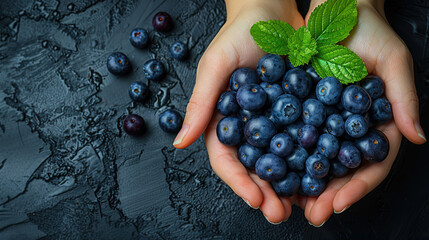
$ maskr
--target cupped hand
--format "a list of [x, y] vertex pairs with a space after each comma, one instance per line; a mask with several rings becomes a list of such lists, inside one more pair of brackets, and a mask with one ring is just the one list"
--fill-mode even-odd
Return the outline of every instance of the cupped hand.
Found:
[[[418, 100], [414, 83], [413, 64], [411, 55], [405, 44], [389, 25], [385, 17], [382, 2], [372, 1], [371, 3], [358, 0], [358, 24], [347, 39], [341, 43], [353, 51], [362, 58], [369, 73], [378, 76], [385, 81], [385, 94], [392, 105], [394, 121], [379, 127], [386, 135], [390, 142], [390, 151], [386, 159], [378, 164], [364, 162], [358, 170], [342, 178], [338, 178], [330, 181], [325, 191], [318, 197], [299, 197], [298, 201], [300, 206], [305, 210], [305, 215], [309, 222], [316, 226], [321, 226], [334, 212], [341, 212], [362, 198], [376, 187], [385, 179], [391, 168], [399, 149], [402, 137], [401, 133], [410, 141], [417, 144], [423, 144], [426, 140], [419, 123]], [[309, 12], [306, 18], [306, 23], [312, 10], [323, 1], [312, 1]]]
[[248, 171], [237, 158], [237, 148], [225, 146], [218, 141], [216, 133], [216, 126], [221, 117], [215, 110], [216, 103], [219, 96], [229, 85], [229, 77], [235, 69], [242, 67], [249, 67], [255, 69], [258, 60], [265, 54], [255, 43], [250, 34], [250, 29], [253, 24], [259, 21], [274, 20], [286, 21], [296, 29], [304, 24], [304, 20], [298, 11], [294, 0], [274, 0], [270, 1], [260, 0], [240, 1], [233, 0], [226, 1], [227, 9], [227, 21], [213, 40], [200, 60], [197, 71], [196, 82], [193, 92], [187, 107], [187, 111], [182, 129], [177, 136], [173, 144], [177, 148], [185, 148], [194, 142], [205, 130], [205, 139], [211, 165], [216, 174], [239, 196], [253, 208], [259, 208], [270, 223], [279, 223], [289, 217], [291, 212], [291, 204], [296, 200], [278, 197], [268, 182], [259, 179], [254, 172]]

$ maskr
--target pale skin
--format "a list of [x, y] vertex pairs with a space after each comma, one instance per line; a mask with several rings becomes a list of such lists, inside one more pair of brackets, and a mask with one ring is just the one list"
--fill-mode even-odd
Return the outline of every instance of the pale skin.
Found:
[[287, 22], [296, 29], [307, 23], [310, 13], [324, 0], [312, 0], [308, 14], [304, 20], [298, 11], [295, 0], [252, 0], [246, 1], [226, 0], [227, 20], [207, 49], [199, 62], [194, 90], [189, 102], [183, 126], [173, 144], [177, 148], [184, 148], [190, 145], [204, 133], [208, 153], [213, 170], [235, 193], [251, 206], [260, 210], [269, 222], [276, 224], [288, 219], [292, 210], [291, 206], [295, 203], [304, 209], [307, 220], [315, 226], [321, 226], [333, 213], [342, 211], [358, 201], [382, 182], [389, 172], [400, 147], [402, 135], [415, 144], [421, 144], [427, 141], [419, 123], [417, 94], [415, 90], [412, 58], [406, 46], [389, 25], [384, 14], [384, 0], [358, 0], [358, 24], [348, 38], [341, 43], [359, 55], [363, 60], [369, 72], [382, 78], [386, 86], [386, 96], [392, 104], [394, 121], [379, 127], [386, 135], [390, 142], [390, 152], [383, 162], [375, 164], [364, 163], [360, 168], [344, 177], [331, 180], [326, 189], [319, 197], [305, 197], [296, 195], [289, 198], [278, 197], [268, 182], [259, 179], [255, 173], [246, 169], [237, 158], [237, 149], [223, 145], [218, 140], [216, 134], [216, 124], [223, 117], [215, 111], [216, 102], [219, 96], [228, 86], [229, 77], [234, 70], [241, 67], [249, 67], [254, 69], [259, 58], [266, 54], [254, 42], [249, 32], [250, 27], [258, 21], [279, 20]]

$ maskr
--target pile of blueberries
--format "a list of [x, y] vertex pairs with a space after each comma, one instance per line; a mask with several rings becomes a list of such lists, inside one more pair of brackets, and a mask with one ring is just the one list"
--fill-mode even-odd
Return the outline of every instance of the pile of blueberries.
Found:
[[[132, 67], [128, 58], [123, 52], [115, 52], [110, 54], [107, 61], [107, 68], [112, 74], [120, 76], [125, 75], [131, 72]], [[159, 125], [164, 132], [173, 133], [177, 133], [182, 126], [183, 118], [180, 113], [173, 109], [168, 109], [159, 116]], [[145, 62], [143, 66], [144, 73], [147, 80], [159, 81], [165, 76], [166, 72], [164, 65], [162, 62], [156, 59], [152, 59]], [[131, 135], [140, 135], [144, 133], [145, 129], [145, 122], [143, 118], [136, 114], [129, 114], [125, 119], [123, 123], [123, 128], [125, 132]], [[140, 81], [136, 81], [129, 86], [129, 95], [132, 100], [136, 102], [143, 102], [149, 97], [150, 93], [148, 85]], [[149, 44], [149, 34], [144, 28], [135, 28], [131, 33], [129, 38], [130, 42], [135, 48], [142, 49], [146, 48]], [[159, 12], [152, 18], [152, 24], [155, 29], [160, 32], [166, 32], [170, 30], [173, 24], [171, 16], [165, 12]], [[188, 50], [187, 45], [181, 42], [175, 42], [170, 48], [170, 53], [173, 58], [182, 61], [186, 59], [188, 55]]]
[[389, 122], [392, 118], [392, 108], [388, 100], [384, 97], [384, 83], [380, 77], [369, 75], [357, 84], [343, 85], [334, 77], [320, 78], [311, 65], [294, 67], [287, 58], [271, 54], [267, 54], [259, 60], [255, 70], [248, 68], [240, 68], [234, 71], [230, 78], [229, 90], [222, 93], [217, 103], [217, 110], [226, 117], [220, 120], [217, 126], [217, 134], [219, 141], [226, 145], [238, 147], [238, 158], [245, 167], [255, 172], [261, 179], [270, 181], [273, 188], [279, 196], [291, 196], [296, 193], [308, 196], [317, 196], [322, 193], [331, 178], [344, 176], [350, 171], [360, 166], [363, 161], [380, 162], [385, 159], [389, 151], [389, 141], [383, 133], [372, 127]]

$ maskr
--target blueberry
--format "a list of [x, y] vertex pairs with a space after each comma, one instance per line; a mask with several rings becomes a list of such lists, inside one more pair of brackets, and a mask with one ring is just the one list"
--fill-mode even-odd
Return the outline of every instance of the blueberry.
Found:
[[330, 134], [322, 134], [319, 138], [317, 144], [317, 149], [319, 153], [329, 159], [333, 159], [337, 154], [340, 148], [338, 139], [334, 136]]
[[244, 122], [247, 123], [245, 122], [249, 121], [252, 117], [264, 114], [260, 111], [251, 111], [243, 109], [240, 109], [238, 113], [239, 118]]
[[144, 29], [140, 28], [133, 29], [130, 35], [129, 40], [132, 45], [137, 48], [142, 49], [146, 48], [149, 42], [149, 36], [148, 32]]
[[352, 112], [345, 110], [344, 109], [341, 113], [341, 115], [344, 121], [349, 117], [355, 113], [352, 113]]
[[123, 124], [123, 128], [125, 132], [131, 135], [135, 135], [136, 136], [140, 135], [144, 132], [145, 128], [145, 123], [144, 119], [140, 116], [136, 114], [130, 114], [124, 119]]
[[283, 133], [279, 133], [275, 135], [271, 138], [270, 145], [270, 152], [277, 155], [277, 156], [284, 157], [288, 156], [292, 151], [293, 149], [293, 141], [291, 137], [287, 134]]
[[315, 85], [322, 79], [317, 73], [314, 68], [310, 65], [306, 68], [307, 75], [308, 73], [311, 78], [313, 82], [313, 85]]
[[151, 59], [151, 60], [146, 61], [143, 66], [143, 69], [145, 76], [148, 80], [152, 80], [157, 81], [163, 78], [165, 74], [165, 68], [163, 63], [155, 59]]
[[307, 174], [303, 176], [301, 180], [301, 185], [300, 189], [304, 195], [311, 196], [311, 197], [318, 196], [324, 191], [326, 186], [326, 182], [325, 179], [317, 179], [313, 178]]
[[124, 53], [118, 52], [112, 52], [114, 53], [110, 54], [107, 60], [107, 68], [109, 72], [115, 75], [125, 75], [129, 73], [130, 72], [132, 68], [130, 62], [128, 58]]
[[243, 132], [244, 124], [239, 118], [230, 116], [224, 118], [220, 120], [217, 126], [217, 135], [220, 142], [226, 145], [230, 146], [234, 146], [240, 144], [243, 138]]
[[187, 45], [181, 42], [175, 42], [170, 48], [170, 53], [173, 58], [179, 60], [185, 60], [187, 57], [189, 53]]
[[271, 182], [273, 188], [276, 193], [280, 196], [289, 197], [293, 195], [298, 191], [300, 184], [301, 180], [298, 174], [294, 172], [289, 172], [286, 176], [281, 179], [280, 180]]
[[257, 161], [255, 165], [256, 174], [262, 179], [268, 181], [272, 181], [279, 180], [285, 176], [287, 171], [287, 166], [284, 160], [281, 158], [273, 154], [269, 153], [261, 156]]
[[263, 88], [267, 95], [267, 99], [266, 106], [272, 107], [271, 106], [279, 96], [283, 94], [283, 91], [280, 85], [273, 83], [263, 82], [259, 84], [262, 88]]
[[309, 155], [306, 149], [302, 147], [299, 145], [294, 145], [294, 148], [291, 154], [285, 158], [285, 160], [289, 168], [293, 171], [303, 171], [305, 168], [305, 163]]
[[352, 114], [354, 115], [349, 116], [345, 122], [345, 129], [348, 135], [354, 138], [358, 138], [363, 136], [368, 130], [368, 124], [364, 117], [362, 115], [356, 114]]
[[236, 92], [234, 91], [226, 91], [221, 94], [217, 102], [216, 108], [221, 114], [225, 116], [229, 116], [237, 113], [240, 109], [240, 107], [237, 102], [236, 97]]
[[233, 72], [230, 78], [230, 89], [236, 91], [242, 86], [249, 84], [258, 84], [259, 82], [258, 76], [255, 70], [245, 67], [243, 68], [239, 68]]
[[180, 113], [175, 110], [171, 109], [169, 109], [162, 113], [159, 117], [159, 125], [164, 132], [171, 133], [177, 133], [181, 129], [183, 121], [183, 118]]
[[130, 97], [133, 101], [142, 102], [147, 99], [150, 93], [148, 86], [144, 83], [139, 81], [132, 83], [129, 88], [129, 95]]
[[301, 99], [306, 97], [309, 93], [311, 89], [312, 85], [312, 81], [310, 76], [305, 71], [300, 68], [296, 68], [289, 70], [284, 76], [282, 82], [282, 87], [284, 92], [288, 94], [291, 94]]
[[338, 159], [342, 164], [348, 168], [355, 168], [359, 166], [361, 162], [361, 154], [357, 147], [351, 142], [347, 141], [343, 141], [341, 144], [341, 147], [338, 153]]
[[247, 85], [240, 87], [238, 91], [237, 90], [237, 94], [236, 98], [238, 103], [241, 108], [252, 111], [259, 110], [263, 108], [265, 104], [267, 99], [267, 95], [263, 89], [263, 88], [256, 84], [247, 84]]
[[360, 86], [366, 90], [369, 94], [373, 100], [374, 100], [380, 97], [384, 94], [384, 84], [383, 80], [378, 77], [373, 75], [369, 75], [362, 80], [360, 82]]
[[276, 134], [276, 128], [274, 124], [267, 117], [263, 116], [255, 116], [246, 123], [244, 131], [244, 134], [248, 142], [252, 145], [256, 147], [265, 147], [269, 146], [271, 138]]
[[239, 147], [238, 152], [238, 158], [245, 167], [249, 169], [254, 169], [256, 161], [264, 154], [264, 150], [261, 149], [253, 146], [248, 143], [244, 143]]
[[153, 17], [152, 22], [152, 24], [155, 29], [156, 30], [162, 32], [166, 32], [171, 29], [173, 23], [171, 17], [168, 13], [164, 12], [159, 12]]
[[299, 128], [300, 128], [305, 125], [304, 124], [302, 121], [297, 121], [291, 124], [286, 126], [284, 132], [288, 134], [293, 140], [296, 143], [298, 143], [298, 132]]
[[369, 110], [371, 103], [371, 99], [369, 95], [366, 91], [366, 90], [356, 85], [350, 85], [345, 88], [342, 94], [341, 101], [344, 108], [346, 110], [356, 114], [360, 114], [364, 113]]
[[308, 99], [303, 103], [302, 108], [302, 117], [304, 124], [307, 124], [312, 125], [318, 127], [322, 125], [325, 120], [326, 116], [326, 110], [325, 105], [322, 104], [319, 100], [313, 99]]
[[379, 98], [375, 100], [374, 100], [370, 109], [370, 115], [371, 121], [372, 121], [376, 124], [383, 124], [388, 122], [393, 118], [392, 109], [390, 102], [385, 98]]
[[326, 106], [326, 117], [330, 117], [328, 116], [335, 114], [339, 114], [340, 112], [336, 106]]
[[331, 174], [336, 177], [342, 177], [348, 174], [349, 168], [348, 168], [342, 164], [342, 163], [337, 160], [333, 160], [330, 164], [330, 174]]
[[345, 131], [345, 125], [344, 120], [342, 116], [338, 114], [332, 114], [327, 118], [325, 123], [326, 125], [327, 132], [332, 135], [338, 137], [342, 136]]
[[371, 129], [367, 134], [360, 138], [356, 139], [355, 143], [357, 148], [362, 152], [363, 158], [369, 161], [374, 162], [380, 162], [384, 160], [387, 156], [389, 152], [389, 141], [387, 137], [386, 137], [384, 133], [376, 129]]
[[316, 87], [316, 95], [318, 99], [318, 100], [327, 105], [333, 105], [337, 104], [340, 100], [341, 98], [342, 88], [342, 84], [334, 77], [326, 77], [319, 81]]
[[279, 131], [285, 126], [275, 118], [272, 112], [272, 109], [270, 108], [268, 109], [264, 112], [264, 116], [265, 116], [271, 121], [272, 121], [275, 126], [277, 131]]
[[300, 101], [295, 96], [288, 94], [284, 94], [279, 96], [272, 106], [272, 113], [275, 118], [283, 125], [287, 125], [292, 123], [300, 117], [302, 111], [302, 107]]
[[313, 178], [320, 179], [324, 177], [328, 174], [330, 166], [329, 160], [324, 156], [320, 154], [315, 154], [308, 157], [305, 163], [306, 171], [307, 174]]
[[258, 61], [256, 69], [258, 75], [261, 80], [266, 82], [273, 83], [281, 79], [281, 78], [284, 74], [286, 70], [285, 63], [283, 59], [278, 55], [270, 54], [264, 56]]
[[312, 125], [303, 125], [298, 131], [298, 142], [301, 146], [305, 148], [309, 148], [311, 147], [317, 142], [319, 135], [316, 127]]

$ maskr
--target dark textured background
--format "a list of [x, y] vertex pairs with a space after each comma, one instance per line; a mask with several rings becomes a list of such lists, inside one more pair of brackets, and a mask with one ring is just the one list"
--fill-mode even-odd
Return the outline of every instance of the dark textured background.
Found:
[[[295, 206], [289, 221], [277, 226], [270, 225], [259, 211], [251, 209], [224, 184], [211, 170], [202, 138], [186, 150], [176, 150], [171, 146], [174, 136], [162, 133], [157, 124], [158, 113], [167, 107], [174, 107], [183, 113], [193, 88], [195, 72], [199, 58], [225, 20], [225, 9], [223, 1], [199, 1], [195, 0], [167, 1], [107, 0], [76, 1], [62, 0], [0, 1], [0, 239], [266, 239], [429, 239], [429, 157], [428, 144], [416, 147], [405, 140], [400, 155], [387, 179], [374, 191], [341, 215], [335, 215], [320, 229], [311, 227], [304, 218], [301, 210]], [[393, 1], [387, 7], [389, 19], [397, 32], [404, 38], [414, 56], [417, 83], [421, 104], [421, 119], [425, 130], [428, 134], [429, 52], [429, 4], [425, 1]], [[144, 79], [140, 65], [150, 58], [160, 59], [167, 65], [169, 75], [161, 82], [150, 82], [151, 99], [144, 104], [133, 104], [126, 93], [130, 82]], [[134, 67], [133, 73], [126, 77], [117, 78], [108, 73], [105, 64], [108, 53], [121, 50], [129, 56]], [[133, 138], [123, 133], [120, 124], [127, 113], [141, 114], [146, 120], [149, 131], [142, 138]], [[175, 22], [175, 29], [167, 34], [157, 34], [151, 27], [151, 17], [159, 10], [170, 12]], [[144, 27], [150, 31], [152, 42], [149, 49], [137, 50], [128, 43], [128, 35], [134, 27]], [[189, 60], [184, 63], [171, 60], [166, 48], [176, 40], [186, 41], [192, 52]], [[308, 2], [300, 2], [300, 9], [305, 13]]]

